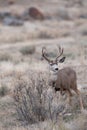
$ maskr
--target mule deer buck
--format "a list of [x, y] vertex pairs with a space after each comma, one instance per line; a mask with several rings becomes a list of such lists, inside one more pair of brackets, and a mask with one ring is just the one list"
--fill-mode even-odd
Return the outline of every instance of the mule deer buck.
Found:
[[83, 109], [83, 104], [80, 92], [77, 87], [77, 80], [76, 73], [72, 68], [68, 67], [62, 68], [64, 69], [59, 69], [58, 67], [58, 63], [62, 63], [64, 62], [66, 57], [61, 57], [63, 58], [59, 59], [62, 55], [63, 54], [63, 50], [60, 46], [59, 49], [59, 55], [54, 59], [56, 60], [51, 60], [47, 57], [46, 53], [46, 49], [44, 46], [42, 49], [42, 56], [49, 64], [50, 69], [54, 74], [55, 76], [56, 74], [56, 78], [54, 81], [54, 78], [52, 82], [55, 89], [55, 91], [60, 91], [60, 93], [65, 92], [67, 95], [69, 101], [69, 105], [71, 103], [71, 99], [72, 95], [73, 95], [71, 90], [72, 90], [79, 96], [80, 106], [82, 111]]

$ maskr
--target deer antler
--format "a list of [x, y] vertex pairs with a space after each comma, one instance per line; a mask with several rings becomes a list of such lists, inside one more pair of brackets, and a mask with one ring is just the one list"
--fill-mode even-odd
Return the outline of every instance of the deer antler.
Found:
[[59, 54], [56, 58], [56, 62], [57, 61], [59, 57], [63, 54], [63, 47], [62, 49], [59, 45], [58, 50], [59, 48]]
[[51, 60], [47, 57], [45, 52], [46, 50], [46, 48], [44, 46], [42, 49], [42, 55], [45, 59], [46, 60], [49, 62], [51, 62]]

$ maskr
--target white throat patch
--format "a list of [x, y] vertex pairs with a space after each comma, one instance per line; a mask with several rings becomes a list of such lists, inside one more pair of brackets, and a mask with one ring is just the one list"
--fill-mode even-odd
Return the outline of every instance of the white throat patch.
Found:
[[49, 66], [50, 77], [51, 81], [56, 81], [57, 80], [58, 70], [54, 70], [59, 67], [58, 66], [57, 64], [54, 64]]
[[50, 77], [51, 81], [56, 81], [57, 79], [58, 72], [56, 72], [50, 71]]

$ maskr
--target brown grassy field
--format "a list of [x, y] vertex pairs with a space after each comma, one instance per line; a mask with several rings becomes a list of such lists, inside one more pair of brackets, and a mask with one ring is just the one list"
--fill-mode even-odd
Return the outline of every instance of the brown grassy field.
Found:
[[[43, 0], [13, 0], [16, 2], [11, 5], [8, 4], [8, 0], [0, 0], [0, 12], [10, 12], [14, 14], [20, 15], [30, 7], [36, 7], [43, 12], [45, 18], [43, 21], [30, 18], [28, 20], [24, 21], [23, 25], [19, 26], [12, 26], [4, 25], [0, 18], [0, 130], [51, 130], [49, 129], [56, 130], [86, 130], [87, 128], [87, 98], [87, 1], [83, 0], [83, 2], [80, 0], [50, 0], [52, 1], [47, 0], [41, 1]], [[26, 125], [18, 119], [17, 114], [14, 103], [14, 90], [18, 83], [19, 85], [19, 81], [26, 83], [30, 85], [30, 79], [34, 78], [36, 83], [36, 78], [41, 74], [47, 84], [49, 79], [49, 70], [47, 62], [44, 60], [42, 60], [42, 47], [45, 46], [50, 54], [50, 57], [55, 58], [58, 52], [58, 44], [64, 48], [64, 56], [66, 56], [66, 60], [63, 64], [59, 64], [59, 67], [62, 68], [67, 66], [71, 66], [75, 70], [77, 74], [77, 79], [78, 87], [81, 91], [81, 94], [84, 102], [85, 112], [81, 113], [79, 109], [77, 96], [73, 97], [73, 104], [70, 113], [69, 109], [66, 115], [61, 116], [61, 113], [58, 117], [58, 119], [55, 124], [51, 118], [31, 124]], [[58, 98], [58, 94], [55, 95], [53, 89], [47, 85], [43, 90], [43, 92], [51, 93], [53, 98], [52, 104], [54, 107], [60, 105], [61, 103], [66, 104], [66, 102], [61, 96], [61, 99]], [[46, 102], [48, 104], [47, 99]], [[77, 98], [77, 103], [76, 101]]]

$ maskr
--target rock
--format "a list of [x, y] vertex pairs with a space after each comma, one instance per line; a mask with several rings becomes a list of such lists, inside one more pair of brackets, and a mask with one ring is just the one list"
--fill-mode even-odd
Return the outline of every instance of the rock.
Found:
[[30, 7], [29, 10], [29, 14], [31, 18], [40, 20], [44, 20], [44, 16], [42, 12], [38, 9], [34, 7]]
[[24, 12], [21, 16], [22, 19], [24, 20], [28, 20], [32, 18], [32, 19], [39, 20], [44, 20], [44, 16], [42, 12], [36, 8], [35, 7], [31, 7], [26, 10]]
[[8, 4], [11, 5], [12, 5], [16, 2], [13, 0], [8, 0]]

